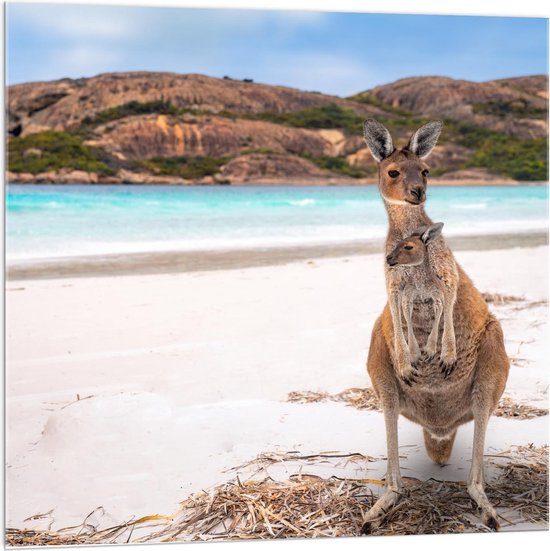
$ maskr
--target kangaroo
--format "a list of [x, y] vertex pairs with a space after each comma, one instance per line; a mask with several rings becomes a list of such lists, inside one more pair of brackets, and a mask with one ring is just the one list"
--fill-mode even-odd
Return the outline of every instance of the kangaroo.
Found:
[[[380, 187], [390, 219], [390, 226], [386, 244], [386, 255], [391, 252], [397, 243], [421, 225], [428, 225], [432, 223], [425, 213], [422, 206], [426, 196], [428, 166], [421, 160], [428, 156], [437, 141], [442, 124], [434, 121], [423, 127], [412, 137], [408, 147], [398, 152], [394, 152], [389, 132], [386, 137], [381, 129], [387, 130], [373, 121], [365, 124], [365, 137], [370, 149], [376, 152], [375, 159], [384, 160], [385, 170], [383, 176], [384, 188]], [[400, 312], [400, 298], [402, 290], [413, 277], [418, 282], [431, 280], [433, 272], [441, 282], [444, 295], [444, 328], [442, 338], [441, 359], [446, 366], [447, 375], [453, 370], [456, 360], [456, 341], [453, 320], [453, 312], [459, 280], [457, 267], [452, 254], [444, 239], [439, 239], [430, 249], [428, 260], [413, 273], [410, 269], [392, 270], [385, 264], [385, 277], [390, 311], [392, 315], [394, 340], [393, 347], [397, 367], [403, 379], [409, 383], [414, 377], [415, 371], [412, 364], [419, 359], [418, 351], [409, 349], [402, 328]], [[389, 143], [382, 146], [392, 149], [389, 153], [377, 149], [380, 145], [379, 138], [389, 138]]]
[[[485, 437], [488, 421], [504, 389], [508, 377], [509, 361], [505, 351], [502, 331], [499, 323], [489, 311], [485, 300], [453, 256], [442, 235], [431, 243], [427, 250], [428, 263], [435, 275], [448, 288], [456, 280], [456, 294], [450, 319], [448, 310], [444, 313], [446, 329], [454, 328], [454, 350], [448, 333], [443, 337], [441, 358], [422, 355], [415, 363], [414, 374], [405, 368], [404, 349], [408, 360], [408, 349], [403, 347], [403, 327], [395, 313], [398, 309], [395, 297], [388, 293], [388, 302], [373, 327], [367, 361], [367, 369], [384, 414], [388, 460], [385, 491], [366, 514], [362, 533], [369, 533], [373, 524], [378, 524], [398, 501], [402, 486], [398, 450], [398, 418], [400, 414], [423, 427], [424, 442], [429, 458], [444, 465], [450, 457], [458, 426], [474, 420], [472, 463], [467, 486], [469, 494], [481, 511], [482, 521], [494, 531], [499, 527], [496, 513], [484, 491], [483, 457]], [[395, 149], [389, 130], [375, 120], [367, 120], [364, 127], [366, 143], [378, 165], [379, 190], [388, 213], [389, 227], [386, 242], [386, 254], [390, 253], [399, 241], [412, 234], [416, 228], [433, 224], [424, 209], [429, 168], [425, 161], [435, 145], [442, 129], [441, 121], [432, 121], [414, 132], [406, 148]], [[412, 313], [410, 324], [421, 346], [425, 345], [432, 327], [431, 304], [417, 302]], [[386, 279], [394, 285], [401, 279], [400, 270], [393, 270], [385, 263]]]
[[439, 334], [439, 327], [444, 301], [445, 294], [443, 284], [435, 275], [428, 265], [427, 250], [428, 244], [441, 234], [444, 223], [437, 223], [428, 227], [424, 226], [415, 230], [410, 236], [398, 242], [394, 249], [386, 258], [389, 267], [402, 266], [422, 266], [424, 270], [413, 270], [407, 283], [399, 296], [400, 301], [407, 326], [407, 341], [412, 362], [416, 362], [422, 354], [414, 333], [411, 319], [415, 300], [429, 300], [433, 301], [434, 317], [434, 322], [425, 347], [426, 354], [431, 357], [436, 354]]

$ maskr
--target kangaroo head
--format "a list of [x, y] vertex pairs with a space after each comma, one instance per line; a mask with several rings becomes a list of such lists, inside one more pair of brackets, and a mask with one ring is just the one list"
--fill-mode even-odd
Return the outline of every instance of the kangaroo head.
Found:
[[422, 264], [424, 261], [427, 245], [440, 235], [444, 224], [440, 222], [429, 226], [423, 226], [417, 229], [408, 237], [398, 242], [392, 251], [386, 258], [388, 265], [392, 267], [397, 266], [416, 266]]
[[441, 121], [432, 121], [423, 126], [413, 134], [407, 146], [401, 149], [394, 148], [392, 138], [388, 130], [380, 123], [370, 118], [364, 125], [364, 135], [366, 143], [374, 158], [379, 163], [379, 189], [384, 200], [392, 204], [412, 205], [416, 206], [422, 204], [426, 198], [427, 176], [429, 172], [429, 167], [424, 161], [429, 155], [436, 144], [443, 125]]

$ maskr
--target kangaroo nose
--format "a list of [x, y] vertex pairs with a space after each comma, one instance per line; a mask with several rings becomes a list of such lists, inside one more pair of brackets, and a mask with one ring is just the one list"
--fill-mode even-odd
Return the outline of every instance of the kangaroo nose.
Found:
[[396, 264], [396, 260], [394, 259], [393, 255], [388, 255], [386, 258], [387, 263], [391, 266], [394, 266]]
[[415, 188], [411, 188], [410, 193], [419, 201], [421, 200], [423, 195], [424, 191], [422, 187], [413, 187]]

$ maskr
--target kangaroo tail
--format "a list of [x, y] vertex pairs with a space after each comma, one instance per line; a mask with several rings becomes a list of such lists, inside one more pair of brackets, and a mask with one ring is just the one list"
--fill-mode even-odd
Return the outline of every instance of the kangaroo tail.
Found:
[[429, 433], [426, 429], [423, 429], [424, 440], [426, 449], [429, 457], [435, 462], [439, 464], [443, 464], [447, 463], [451, 455], [452, 450], [456, 434], [456, 429], [444, 437], [441, 438], [435, 437]]

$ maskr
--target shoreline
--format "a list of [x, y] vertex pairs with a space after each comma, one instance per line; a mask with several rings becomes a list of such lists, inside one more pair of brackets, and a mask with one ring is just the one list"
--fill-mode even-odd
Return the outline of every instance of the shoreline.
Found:
[[[6, 281], [84, 277], [103, 277], [125, 275], [142, 275], [224, 270], [254, 267], [273, 266], [316, 259], [371, 255], [382, 253], [384, 239], [375, 240], [315, 245], [273, 247], [221, 250], [171, 251], [67, 257], [6, 262]], [[487, 234], [483, 235], [451, 236], [446, 238], [452, 250], [489, 250], [548, 245], [548, 232], [537, 231], [530, 233]]]
[[[159, 178], [151, 177], [132, 181], [117, 179], [111, 177], [95, 181], [89, 177], [77, 179], [70, 181], [62, 177], [52, 180], [36, 179], [30, 174], [23, 174], [14, 178], [14, 173], [8, 173], [7, 185], [18, 185], [41, 186], [57, 185], [70, 186], [80, 185], [97, 186], [138, 186], [211, 187], [269, 187], [280, 186], [303, 187], [344, 187], [375, 186], [379, 181], [375, 178], [342, 178], [338, 177], [295, 179], [291, 182], [286, 178], [265, 179], [252, 181], [244, 181], [224, 182], [186, 181], [176, 178], [169, 178], [165, 177]], [[497, 178], [493, 180], [479, 179], [456, 179], [455, 178], [431, 178], [428, 186], [437, 187], [535, 187], [548, 186], [548, 182], [542, 181], [519, 181], [502, 178]]]

